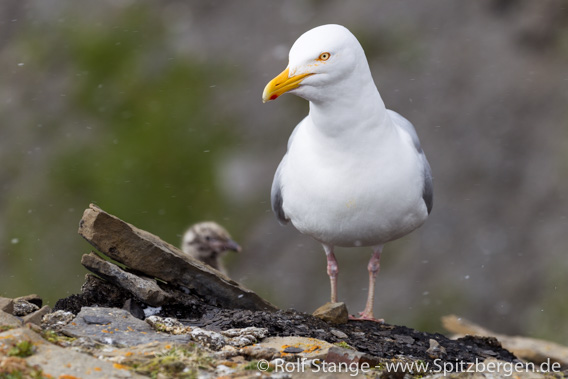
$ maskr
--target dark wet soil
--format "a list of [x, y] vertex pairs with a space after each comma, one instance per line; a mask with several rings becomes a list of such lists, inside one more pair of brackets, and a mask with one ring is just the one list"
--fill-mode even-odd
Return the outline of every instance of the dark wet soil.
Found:
[[[224, 330], [232, 328], [241, 328], [253, 326], [267, 328], [270, 336], [299, 336], [317, 338], [331, 343], [344, 342], [361, 352], [386, 359], [405, 357], [432, 362], [438, 358], [442, 362], [473, 362], [490, 358], [508, 361], [516, 361], [516, 356], [502, 348], [496, 338], [467, 336], [456, 340], [450, 340], [442, 334], [422, 332], [403, 326], [384, 324], [367, 321], [351, 321], [342, 325], [331, 325], [311, 315], [293, 310], [273, 312], [221, 309], [202, 303], [197, 299], [191, 304], [169, 304], [162, 307], [160, 316], [177, 318], [185, 324], [215, 330]], [[58, 301], [54, 308], [78, 313], [82, 306], [100, 306], [122, 308], [126, 305], [136, 317], [144, 318], [140, 313], [146, 306], [133, 300], [127, 292], [120, 288], [90, 275], [82, 288], [82, 293]], [[443, 349], [430, 349], [433, 343], [429, 340], [435, 340]]]
[[[431, 362], [438, 358], [444, 361], [454, 361], [473, 362], [477, 359], [481, 361], [487, 358], [494, 358], [506, 361], [513, 361], [517, 358], [508, 351], [502, 348], [496, 338], [467, 336], [453, 341], [442, 335], [418, 331], [407, 327], [366, 321], [350, 321], [346, 324], [333, 326], [308, 314], [298, 312], [294, 310], [280, 311], [274, 313], [237, 310], [218, 310], [205, 315], [199, 322], [188, 323], [214, 329], [242, 328], [249, 326], [263, 327], [267, 328], [271, 336], [298, 336], [318, 338], [333, 343], [344, 341], [359, 351], [383, 358], [393, 358], [404, 356]], [[445, 354], [440, 352], [427, 352], [430, 346], [430, 339], [436, 340], [445, 350]], [[342, 336], [337, 331], [344, 333], [347, 337]]]

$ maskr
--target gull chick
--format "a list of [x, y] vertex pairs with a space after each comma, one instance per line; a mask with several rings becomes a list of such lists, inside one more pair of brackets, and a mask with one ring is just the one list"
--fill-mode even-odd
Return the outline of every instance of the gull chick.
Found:
[[365, 308], [360, 314], [361, 319], [375, 320], [373, 312], [375, 280], [379, 269], [381, 252], [385, 243], [401, 238], [423, 224], [431, 211], [433, 202], [432, 173], [413, 125], [399, 114], [386, 108], [373, 80], [365, 54], [359, 42], [349, 30], [339, 25], [324, 25], [310, 30], [299, 37], [290, 50], [289, 63], [284, 71], [266, 85], [262, 98], [265, 103], [285, 93], [292, 93], [309, 101], [309, 113], [296, 127], [289, 138], [287, 150], [275, 174], [271, 194], [272, 209], [281, 223], [291, 222], [299, 231], [321, 242], [327, 257], [327, 272], [330, 278], [332, 302], [337, 302], [337, 286], [338, 266], [334, 253], [334, 246], [349, 247], [372, 246], [373, 254], [368, 264], [369, 282], [368, 296]]
[[225, 254], [229, 250], [237, 252], [241, 252], [241, 247], [233, 240], [228, 232], [221, 226], [214, 222], [202, 222], [193, 225], [187, 229], [182, 240], [182, 251], [188, 255], [208, 265], [225, 274], [227, 273], [221, 259]]

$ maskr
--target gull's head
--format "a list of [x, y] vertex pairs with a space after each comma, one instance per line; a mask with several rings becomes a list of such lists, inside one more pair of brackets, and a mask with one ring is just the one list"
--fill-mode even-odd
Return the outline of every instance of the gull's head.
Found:
[[[289, 53], [289, 63], [285, 70], [266, 85], [262, 96], [263, 102], [274, 100], [284, 93], [289, 92], [311, 101], [323, 100], [327, 97], [326, 91], [335, 86], [339, 90], [348, 83], [359, 85], [359, 83], [354, 83], [353, 73], [362, 71], [369, 72], [368, 65], [362, 47], [352, 33], [346, 28], [340, 25], [323, 25], [310, 30], [305, 33], [296, 40]], [[357, 79], [361, 80], [365, 75], [360, 75]]]

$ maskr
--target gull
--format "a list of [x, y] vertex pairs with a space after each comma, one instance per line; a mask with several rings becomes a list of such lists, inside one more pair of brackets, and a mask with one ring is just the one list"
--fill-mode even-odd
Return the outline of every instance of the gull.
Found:
[[229, 250], [237, 252], [241, 252], [241, 247], [233, 240], [225, 228], [214, 222], [209, 221], [195, 224], [188, 228], [182, 239], [182, 244], [181, 248], [184, 253], [204, 263], [225, 274], [227, 274], [225, 267], [222, 263], [221, 258]]
[[289, 139], [286, 152], [275, 173], [271, 193], [272, 208], [281, 224], [291, 222], [297, 230], [322, 243], [327, 259], [327, 272], [330, 278], [332, 303], [337, 302], [337, 288], [338, 266], [333, 247], [372, 246], [373, 253], [368, 264], [369, 282], [368, 295], [365, 308], [358, 319], [380, 321], [373, 317], [375, 282], [379, 270], [381, 253], [385, 244], [408, 234], [423, 224], [431, 212], [433, 201], [433, 192], [431, 168], [422, 149], [414, 126], [401, 115], [386, 108], [373, 80], [363, 48], [353, 34], [345, 27], [338, 25], [323, 25], [307, 31], [296, 40], [289, 53], [289, 63], [285, 70], [266, 85], [262, 96], [263, 102], [274, 100], [284, 93], [291, 93], [309, 101], [309, 113], [294, 129]]

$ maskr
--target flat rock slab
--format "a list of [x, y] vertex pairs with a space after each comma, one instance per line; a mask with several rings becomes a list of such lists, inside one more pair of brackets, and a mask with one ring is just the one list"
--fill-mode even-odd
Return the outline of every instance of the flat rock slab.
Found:
[[132, 316], [128, 311], [114, 308], [94, 307], [84, 307], [71, 323], [60, 329], [65, 334], [74, 337], [88, 337], [100, 343], [120, 347], [124, 347], [145, 344], [152, 342], [187, 343], [191, 341], [190, 335], [176, 335], [164, 334], [156, 331], [147, 323]]
[[325, 341], [314, 338], [298, 337], [289, 336], [291, 337], [272, 337], [264, 339], [261, 343], [256, 344], [255, 346], [263, 348], [274, 349], [281, 354], [282, 357], [293, 356], [309, 359], [325, 359], [330, 349], [334, 347], [334, 345]]
[[142, 302], [152, 306], [159, 306], [170, 299], [170, 295], [160, 288], [154, 279], [141, 277], [125, 271], [116, 265], [103, 259], [91, 252], [90, 254], [83, 255], [81, 262], [84, 267], [110, 282], [126, 290], [130, 293], [137, 299]]
[[144, 273], [147, 277], [158, 278], [168, 283], [185, 287], [197, 294], [211, 305], [225, 308], [275, 311], [276, 307], [218, 271], [203, 263], [184, 254], [177, 248], [154, 235], [129, 224], [91, 204], [85, 211], [80, 222], [79, 234], [102, 253], [136, 271]]
[[25, 359], [28, 364], [33, 366], [38, 365], [43, 371], [43, 376], [54, 378], [80, 378], [84, 379], [107, 378], [145, 378], [133, 372], [129, 371], [127, 367], [109, 362], [103, 361], [82, 353], [60, 347], [50, 343], [45, 340], [38, 334], [27, 328], [19, 328], [0, 333], [0, 349], [8, 348], [22, 341], [26, 340], [32, 342], [35, 350], [33, 354]]

